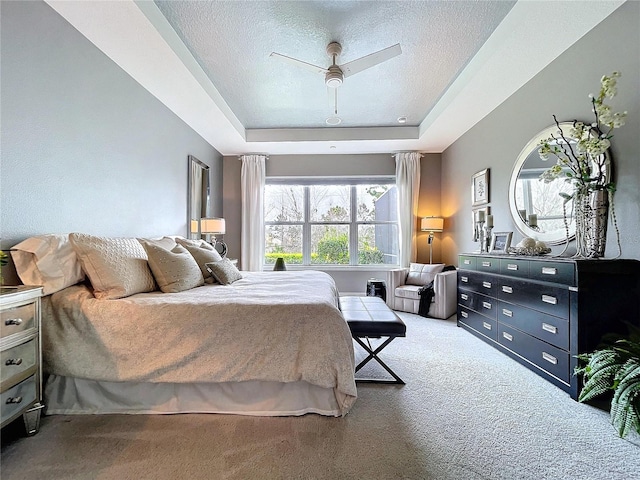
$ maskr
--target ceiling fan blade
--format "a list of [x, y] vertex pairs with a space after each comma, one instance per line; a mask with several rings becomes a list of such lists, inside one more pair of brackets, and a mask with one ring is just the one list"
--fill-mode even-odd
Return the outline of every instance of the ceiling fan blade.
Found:
[[399, 42], [398, 44], [392, 46], [352, 61], [340, 66], [345, 78], [346, 77], [350, 76], [372, 67], [392, 58], [401, 54], [402, 52]]
[[297, 66], [302, 67], [308, 70], [318, 73], [325, 74], [329, 71], [326, 68], [317, 66], [294, 58], [274, 52], [270, 53], [270, 57], [275, 57]]

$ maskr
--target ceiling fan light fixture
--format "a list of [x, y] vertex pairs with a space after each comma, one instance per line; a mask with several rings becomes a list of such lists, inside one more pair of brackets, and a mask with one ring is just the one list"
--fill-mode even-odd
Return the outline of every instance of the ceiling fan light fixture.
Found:
[[336, 116], [329, 116], [325, 121], [327, 125], [334, 126], [339, 125], [341, 122], [342, 121], [340, 117]]
[[331, 66], [325, 76], [325, 82], [326, 86], [333, 88], [337, 88], [342, 85], [343, 81], [343, 72], [337, 67]]

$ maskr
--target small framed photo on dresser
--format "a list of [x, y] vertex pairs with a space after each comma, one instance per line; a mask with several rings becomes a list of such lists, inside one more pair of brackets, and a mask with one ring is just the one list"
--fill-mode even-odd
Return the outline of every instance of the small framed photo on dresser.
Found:
[[492, 234], [491, 242], [489, 249], [489, 253], [500, 253], [507, 254], [510, 246], [513, 232], [496, 232]]

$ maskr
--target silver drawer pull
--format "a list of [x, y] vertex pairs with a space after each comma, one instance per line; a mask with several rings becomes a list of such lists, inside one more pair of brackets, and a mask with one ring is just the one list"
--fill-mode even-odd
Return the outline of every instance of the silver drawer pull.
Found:
[[6, 360], [5, 365], [9, 366], [14, 365], [21, 365], [22, 361], [23, 361], [22, 358], [11, 359], [11, 358]]
[[461, 316], [466, 319], [467, 317], [468, 319], [468, 314], [464, 311], [461, 311]]
[[491, 262], [487, 261], [483, 261], [482, 264], [483, 267], [489, 267], [491, 266]]
[[542, 358], [547, 361], [555, 365], [559, 362], [558, 361], [557, 358], [552, 355], [545, 352], [542, 352]]
[[472, 262], [468, 259], [466, 259], [462, 262], [466, 265], [470, 265], [471, 263]]
[[502, 309], [502, 312], [504, 316], [511, 317], [513, 316], [513, 312], [507, 309]]
[[503, 331], [502, 336], [509, 341], [513, 341], [513, 336], [510, 334], [506, 332], [504, 332]]
[[486, 329], [491, 330], [492, 328], [491, 324], [487, 323], [488, 322], [483, 322], [483, 327]]
[[491, 309], [492, 307], [491, 303], [487, 302], [482, 302], [482, 306], [486, 309]]
[[7, 404], [18, 404], [22, 402], [22, 400], [23, 400], [21, 396], [16, 396], [18, 397], [11, 397], [7, 398], [6, 403]]
[[541, 271], [542, 274], [547, 275], [556, 275], [557, 273], [557, 268], [549, 267], [543, 267]]
[[460, 277], [461, 281], [462, 282], [467, 283], [468, 281], [468, 277], [464, 276], [462, 276]]
[[461, 299], [466, 300], [468, 300], [468, 295], [463, 293], [461, 293]]
[[508, 270], [517, 271], [518, 269], [518, 265], [516, 264], [508, 264], [507, 267]]
[[557, 304], [557, 300], [556, 297], [551, 296], [542, 294], [542, 302], [543, 302], [555, 305]]
[[5, 325], [9, 326], [12, 325], [20, 325], [23, 323], [23, 319], [21, 318], [12, 318], [14, 319], [9, 319], [5, 320]]
[[502, 286], [502, 291], [509, 294], [513, 293], [513, 291], [512, 287], [508, 286]]
[[491, 288], [492, 284], [489, 282], [482, 282], [482, 286], [486, 288]]
[[542, 325], [542, 329], [548, 332], [555, 334], [557, 334], [557, 327], [548, 324], [543, 322]]

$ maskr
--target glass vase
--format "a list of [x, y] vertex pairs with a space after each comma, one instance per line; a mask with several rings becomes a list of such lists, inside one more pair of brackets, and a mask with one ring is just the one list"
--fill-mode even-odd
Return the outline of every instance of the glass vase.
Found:
[[606, 245], [607, 226], [609, 207], [609, 199], [608, 192], [604, 190], [597, 190], [593, 191], [576, 192], [574, 199], [574, 209], [576, 224], [576, 251], [575, 256], [579, 258], [599, 258], [604, 256]]

